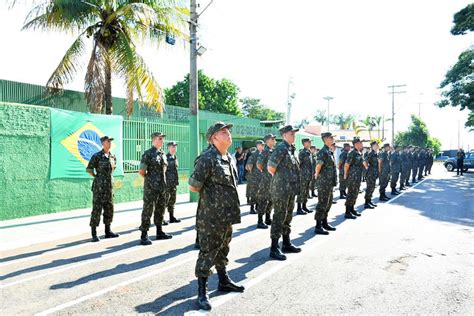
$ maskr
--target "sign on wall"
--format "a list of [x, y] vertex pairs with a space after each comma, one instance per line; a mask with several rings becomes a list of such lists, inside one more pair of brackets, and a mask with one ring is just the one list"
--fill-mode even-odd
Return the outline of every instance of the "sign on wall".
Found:
[[102, 149], [100, 138], [106, 135], [113, 138], [111, 152], [117, 156], [117, 166], [113, 176], [120, 176], [124, 174], [122, 163], [122, 127], [123, 117], [114, 115], [103, 115], [75, 112], [57, 109], [51, 109], [51, 165], [50, 178], [90, 178], [85, 169], [92, 155]]

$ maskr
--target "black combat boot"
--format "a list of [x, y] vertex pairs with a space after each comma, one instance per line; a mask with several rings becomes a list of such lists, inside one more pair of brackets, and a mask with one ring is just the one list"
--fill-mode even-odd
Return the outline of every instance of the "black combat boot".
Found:
[[199, 241], [198, 236], [196, 236], [194, 248], [196, 249], [200, 249], [200, 245]]
[[307, 214], [304, 210], [303, 212], [302, 205], [301, 203], [297, 203], [297, 210], [296, 214], [299, 215], [305, 215]]
[[258, 214], [258, 219], [257, 228], [262, 229], [267, 229], [268, 227], [263, 221], [263, 214]]
[[165, 220], [162, 221], [162, 226], [167, 226], [169, 223]]
[[329, 232], [323, 229], [322, 224], [322, 220], [318, 220], [317, 219], [315, 228], [314, 233], [318, 235], [329, 235]]
[[270, 257], [274, 259], [282, 261], [286, 260], [286, 256], [280, 250], [278, 242], [279, 242], [279, 238], [272, 238], [271, 240], [271, 244]]
[[100, 240], [101, 239], [97, 236], [97, 232], [96, 227], [91, 227], [92, 242], [99, 242]]
[[327, 218], [323, 220], [322, 221], [322, 226], [325, 230], [330, 231], [335, 231], [336, 229], [336, 228], [332, 226], [328, 223]]
[[307, 213], [312, 213], [313, 211], [307, 208], [307, 203], [303, 203], [302, 206], [302, 210], [303, 210]]
[[110, 224], [106, 225], [105, 226], [105, 238], [115, 238], [119, 237], [119, 234], [117, 234], [112, 231], [111, 232]]
[[199, 308], [199, 309], [207, 311], [211, 310], [212, 307], [209, 301], [209, 297], [207, 291], [208, 291], [207, 286], [208, 277], [199, 277], [198, 280], [198, 293], [197, 304]]
[[311, 196], [314, 198], [318, 197], [317, 196], [315, 192], [315, 190], [311, 190]]
[[351, 206], [350, 212], [352, 213], [350, 214], [357, 216], [361, 216], [361, 213], [357, 212], [354, 207], [355, 206]]
[[394, 188], [391, 188], [391, 195], [399, 195], [398, 191]]
[[169, 210], [169, 219], [170, 217], [169, 223], [180, 223], [181, 221], [181, 220], [174, 217], [174, 210]]
[[218, 290], [224, 292], [244, 292], [245, 289], [244, 286], [240, 286], [234, 283], [230, 278], [226, 270], [225, 269], [223, 270], [217, 270], [219, 281], [218, 286]]
[[373, 206], [373, 207], [377, 207], [377, 204], [373, 203], [370, 199], [369, 201], [369, 204]]
[[267, 225], [271, 225], [272, 223], [271, 216], [270, 218], [270, 213], [266, 213], [265, 216], [265, 224]]
[[385, 198], [387, 201], [391, 199], [391, 198], [386, 195], [385, 191], [384, 190], [383, 194]]
[[151, 245], [152, 243], [152, 242], [149, 238], [147, 232], [148, 231], [142, 231], [140, 240], [140, 244], [143, 245]]
[[301, 248], [299, 248], [293, 245], [291, 242], [289, 235], [283, 235], [282, 251], [285, 253], [297, 253], [301, 252]]
[[346, 205], [346, 209], [344, 217], [347, 219], [356, 219], [356, 215], [355, 217], [351, 212], [351, 207]]
[[409, 184], [409, 180], [406, 180], [405, 186], [407, 187], [411, 187], [410, 182]]
[[156, 240], [162, 240], [171, 239], [172, 237], [172, 235], [167, 234], [162, 230], [162, 226], [157, 226], [157, 231]]
[[365, 200], [364, 209], [373, 209], [375, 208], [371, 205], [370, 200], [367, 199]]
[[345, 192], [344, 190], [340, 190], [340, 197], [338, 198], [343, 199], [347, 198], [346, 197]]
[[253, 204], [251, 204], [250, 210], [250, 214], [257, 214], [255, 210], [255, 205]]

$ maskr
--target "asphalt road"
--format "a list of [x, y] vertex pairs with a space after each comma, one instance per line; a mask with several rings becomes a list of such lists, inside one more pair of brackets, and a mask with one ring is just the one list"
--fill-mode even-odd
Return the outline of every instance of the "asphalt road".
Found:
[[[433, 175], [388, 203], [380, 203], [376, 209], [363, 211], [361, 217], [355, 220], [343, 220], [343, 200], [332, 206], [330, 222], [338, 229], [328, 236], [314, 236], [314, 215], [295, 216], [292, 225], [294, 243], [304, 248], [300, 254], [291, 254], [286, 262], [269, 261], [269, 230], [255, 230], [256, 215], [250, 215], [248, 206], [242, 206], [242, 223], [235, 226], [231, 246], [229, 271], [232, 278], [248, 288], [243, 294], [223, 294], [216, 292], [217, 278], [214, 274], [210, 279], [212, 314], [254, 314], [277, 315], [302, 314], [474, 314], [474, 245], [473, 241], [474, 211], [474, 172], [458, 178], [438, 167]], [[185, 221], [165, 228], [175, 236], [172, 240], [154, 242], [152, 246], [138, 246], [138, 222], [119, 228], [122, 237], [97, 243], [81, 243], [79, 248], [75, 240], [87, 239], [87, 234], [2, 252], [0, 267], [1, 315], [60, 314], [104, 314], [113, 315], [142, 313], [179, 315], [196, 313], [195, 298], [197, 286], [194, 276], [194, 268], [197, 252], [193, 247], [195, 235], [194, 222], [195, 205], [187, 204], [179, 207], [179, 215]], [[358, 199], [359, 210], [363, 202], [362, 193]], [[316, 201], [312, 199], [310, 204], [313, 208]]]

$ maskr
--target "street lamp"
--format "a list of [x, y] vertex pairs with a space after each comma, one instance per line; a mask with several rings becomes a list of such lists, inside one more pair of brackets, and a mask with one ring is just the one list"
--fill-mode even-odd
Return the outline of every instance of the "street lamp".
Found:
[[327, 96], [322, 99], [328, 100], [327, 101], [328, 112], [327, 125], [328, 125], [327, 129], [328, 133], [330, 129], [329, 127], [330, 123], [330, 119], [329, 108], [330, 100], [334, 99], [334, 98], [330, 96]]

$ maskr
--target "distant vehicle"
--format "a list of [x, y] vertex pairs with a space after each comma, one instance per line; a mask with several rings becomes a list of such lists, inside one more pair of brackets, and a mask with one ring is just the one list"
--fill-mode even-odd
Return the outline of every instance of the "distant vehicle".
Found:
[[[469, 169], [473, 169], [474, 167], [474, 152], [466, 152], [465, 155], [464, 163], [464, 167], [463, 171], [465, 172]], [[448, 158], [444, 163], [445, 168], [450, 172], [456, 170], [456, 164], [457, 166], [456, 158]]]
[[449, 156], [443, 155], [438, 155], [434, 160], [436, 161], [443, 162], [450, 158]]

